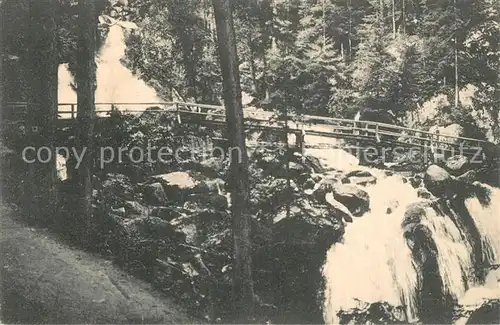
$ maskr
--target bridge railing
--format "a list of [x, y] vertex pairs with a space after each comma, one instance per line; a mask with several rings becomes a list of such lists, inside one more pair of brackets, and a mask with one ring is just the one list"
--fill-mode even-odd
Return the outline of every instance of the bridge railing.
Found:
[[[370, 121], [358, 121], [347, 119], [306, 115], [289, 115], [289, 132], [302, 132], [343, 137], [363, 138], [367, 137], [379, 140], [387, 138], [394, 142], [399, 142], [423, 146], [424, 145], [450, 146], [459, 143], [467, 147], [482, 146], [488, 141], [464, 137], [457, 137], [445, 134], [438, 134], [427, 131], [413, 129], [395, 125]], [[179, 122], [186, 116], [200, 117], [203, 122], [223, 125], [225, 121], [225, 113], [224, 106], [173, 101], [169, 102], [109, 103], [96, 103], [96, 116], [104, 117], [115, 111], [133, 114], [138, 114], [147, 111], [176, 112]], [[269, 128], [283, 129], [284, 121], [271, 120], [275, 113], [249, 108], [245, 108], [245, 121], [263, 127]], [[58, 114], [60, 119], [77, 119], [77, 103], [58, 103]], [[8, 103], [14, 110], [26, 108], [26, 103], [20, 102]], [[150, 109], [156, 107], [158, 109]]]

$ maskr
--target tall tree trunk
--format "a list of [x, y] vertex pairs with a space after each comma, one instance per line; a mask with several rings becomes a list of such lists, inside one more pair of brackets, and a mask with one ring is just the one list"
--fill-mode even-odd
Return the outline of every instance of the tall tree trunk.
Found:
[[247, 45], [249, 49], [249, 56], [250, 70], [252, 81], [252, 86], [254, 94], [254, 96], [259, 96], [259, 89], [256, 74], [255, 55], [254, 50], [252, 46], [252, 41], [250, 35], [251, 34], [248, 34], [247, 39]]
[[235, 35], [230, 0], [213, 0], [217, 29], [220, 63], [222, 72], [228, 136], [230, 144], [231, 166], [229, 181], [229, 187], [231, 191], [231, 205], [233, 225], [234, 255], [233, 280], [234, 309], [236, 317], [239, 322], [249, 322], [253, 320], [254, 312], [254, 293], [252, 275], [252, 248], [250, 232], [250, 216], [245, 213], [248, 205], [249, 186], [248, 169], [248, 158], [246, 149], [239, 69]]
[[454, 104], [455, 108], [457, 108], [459, 104], [459, 77], [458, 56], [458, 46], [457, 19], [458, 21], [457, 13], [456, 0], [454, 0], [454, 25], [455, 32], [454, 33], [454, 57], [455, 89], [455, 97]]
[[352, 7], [351, 0], [349, 0], [348, 3], [349, 21], [349, 27], [348, 38], [349, 54], [349, 58], [353, 57], [352, 56]]
[[[93, 140], [95, 109], [96, 67], [95, 59], [96, 47], [97, 17], [94, 0], [79, 0], [78, 7], [79, 23], [77, 57], [77, 69], [76, 73], [77, 91], [77, 115], [78, 127], [77, 142], [80, 150], [86, 150], [84, 157], [76, 173], [78, 186], [79, 216], [79, 222], [83, 232], [89, 228], [89, 223], [92, 218], [92, 184], [93, 162]], [[83, 244], [87, 244], [88, 237], [84, 232], [82, 235]]]
[[267, 53], [271, 45], [272, 41], [272, 31], [273, 11], [272, 0], [263, 0], [259, 2], [260, 6], [261, 13], [265, 13], [265, 15], [262, 15], [260, 19], [260, 28], [262, 31], [262, 44], [259, 50], [258, 56], [262, 58], [263, 68], [263, 73], [260, 92], [261, 96], [259, 96], [259, 100], [263, 94], [265, 99], [269, 99], [268, 82], [267, 78], [268, 72], [268, 68]]
[[396, 27], [395, 10], [395, 0], [392, 0], [392, 24], [393, 34], [393, 38], [396, 38]]
[[263, 58], [263, 91], [265, 95], [265, 98], [266, 100], [270, 98], [270, 95], [268, 83], [268, 68], [267, 53], [264, 53]]
[[407, 34], [406, 33], [406, 0], [402, 0], [402, 19], [403, 31], [403, 35]]
[[27, 213], [29, 217], [46, 223], [54, 221], [54, 214], [57, 204], [57, 197], [56, 184], [57, 180], [56, 163], [56, 155], [54, 151], [55, 123], [57, 119], [58, 81], [58, 59], [55, 15], [57, 0], [30, 0], [29, 4], [30, 18], [30, 29], [27, 52], [28, 80], [29, 88], [27, 100], [29, 113], [26, 117], [28, 144], [38, 149], [44, 147], [48, 148], [50, 158], [45, 150], [42, 160], [50, 159], [44, 164], [39, 158], [29, 165], [26, 198]]
[[326, 7], [325, 0], [322, 0], [322, 29], [323, 37], [322, 41], [323, 51], [326, 47], [326, 15], [325, 10], [326, 12]]

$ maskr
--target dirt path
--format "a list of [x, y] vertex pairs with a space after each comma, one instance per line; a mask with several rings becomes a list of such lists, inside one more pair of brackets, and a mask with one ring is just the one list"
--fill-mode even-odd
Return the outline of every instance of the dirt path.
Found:
[[12, 210], [0, 206], [0, 249], [1, 301], [2, 323], [64, 323], [68, 324], [97, 323], [131, 323], [135, 324], [150, 323], [176, 324], [197, 322], [171, 300], [164, 297], [152, 290], [149, 285], [127, 274], [106, 260], [62, 244], [45, 230], [30, 228], [14, 219]]

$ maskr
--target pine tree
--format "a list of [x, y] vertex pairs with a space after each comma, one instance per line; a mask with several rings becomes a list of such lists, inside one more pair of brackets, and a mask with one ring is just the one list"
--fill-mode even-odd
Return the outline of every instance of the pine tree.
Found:
[[82, 241], [84, 245], [90, 237], [85, 233], [89, 228], [89, 223], [92, 219], [93, 212], [92, 203], [92, 198], [93, 152], [94, 123], [95, 111], [96, 67], [95, 59], [96, 51], [97, 19], [97, 14], [95, 8], [95, 0], [79, 0], [78, 6], [79, 22], [78, 26], [77, 67], [76, 75], [77, 93], [77, 141], [80, 152], [85, 152], [83, 159], [76, 173], [76, 180], [75, 184], [78, 188], [79, 216], [80, 225], [83, 229]]
[[226, 111], [227, 129], [231, 152], [231, 161], [229, 186], [231, 190], [231, 203], [233, 226], [234, 256], [233, 279], [233, 289], [235, 314], [238, 321], [247, 323], [253, 321], [254, 313], [254, 292], [252, 274], [252, 250], [250, 217], [247, 213], [249, 191], [248, 158], [246, 149], [244, 125], [237, 50], [230, 0], [213, 0], [216, 18], [220, 64], [223, 77], [224, 89], [224, 99]]
[[27, 211], [30, 218], [53, 223], [57, 204], [56, 179], [56, 159], [54, 149], [55, 123], [57, 116], [57, 89], [58, 81], [57, 77], [58, 65], [57, 45], [55, 15], [57, 2], [53, 0], [40, 1], [30, 0], [29, 4], [30, 22], [26, 41], [27, 60], [25, 61], [28, 66], [27, 75], [29, 85], [28, 90], [28, 108], [29, 112], [26, 116], [26, 123], [28, 134], [28, 143], [37, 149], [47, 147], [50, 152], [42, 157], [35, 158], [34, 162], [29, 164], [29, 177], [25, 190]]

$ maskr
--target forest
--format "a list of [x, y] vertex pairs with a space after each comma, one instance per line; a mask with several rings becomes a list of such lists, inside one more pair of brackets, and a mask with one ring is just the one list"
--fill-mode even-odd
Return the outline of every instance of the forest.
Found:
[[[483, 120], [480, 126], [498, 132], [498, 9], [498, 3], [492, 0], [470, 1], [465, 0], [447, 1], [406, 0], [340, 1], [258, 0], [252, 1], [232, 1], [243, 90], [255, 97], [255, 104], [282, 107], [301, 113], [329, 116], [352, 117], [363, 107], [393, 111], [402, 122], [410, 119], [412, 124], [429, 122], [416, 119], [425, 103], [439, 95], [445, 95], [448, 101], [437, 108], [440, 112], [450, 112], [443, 119]], [[177, 92], [184, 98], [207, 104], [220, 104], [222, 97], [221, 75], [217, 61], [215, 23], [212, 6], [209, 1], [157, 1], [135, 0], [124, 6], [112, 6], [113, 2], [101, 2], [99, 10], [111, 16], [140, 24], [141, 28], [127, 37], [126, 65], [168, 100]], [[75, 1], [60, 1], [58, 8], [58, 51], [60, 63], [70, 63], [74, 70], [76, 50]], [[4, 47], [9, 56], [21, 59], [28, 40], [23, 34], [26, 11], [22, 1], [6, 5]], [[6, 93], [13, 101], [25, 98], [23, 88], [14, 82]], [[474, 109], [467, 109], [460, 100], [468, 95]], [[12, 69], [19, 73], [16, 64], [12, 62]]]
[[[493, 314], [500, 309], [499, 267], [500, 263], [500, 226], [495, 220], [499, 205], [500, 77], [500, 1], [489, 0], [1, 0], [1, 103], [2, 123], [1, 162], [2, 206], [10, 203], [13, 211], [34, 227], [48, 227], [57, 239], [107, 259], [177, 302], [196, 323], [241, 323], [414, 324], [499, 322]], [[298, 150], [289, 144], [288, 135], [246, 131], [243, 114], [251, 109], [269, 112], [288, 122], [289, 115], [368, 120], [428, 132], [446, 132], [457, 141], [471, 139], [483, 144], [487, 159], [477, 166], [464, 154], [444, 155], [441, 161], [428, 162], [424, 152], [414, 161], [410, 154], [371, 164], [354, 157], [345, 147], [368, 150], [368, 144], [340, 139], [329, 149], [320, 149], [318, 138], [310, 137], [308, 149]], [[117, 63], [155, 92], [161, 101], [225, 106], [227, 127], [220, 131], [151, 105], [135, 116], [117, 108], [104, 119], [96, 119], [97, 92], [104, 88], [98, 71], [106, 56], [116, 26], [122, 26], [124, 53]], [[183, 160], [173, 162], [134, 160], [132, 156], [105, 164], [98, 154], [101, 149], [146, 148], [152, 146], [178, 148]], [[64, 157], [65, 177], [60, 177], [59, 161], [27, 163], [22, 160], [27, 145], [54, 149], [59, 146], [88, 151], [75, 168], [75, 154]], [[58, 127], [62, 66], [67, 67], [75, 96], [76, 118], [72, 126]], [[213, 145], [240, 149], [243, 159], [213, 157]], [[275, 145], [285, 137], [285, 148], [250, 147], [252, 135]], [[467, 305], [477, 287], [492, 292], [474, 307]], [[114, 322], [119, 319], [54, 318], [50, 322]], [[142, 321], [170, 323], [168, 315]], [[7, 312], [1, 321], [21, 321]], [[12, 109], [14, 103], [26, 104], [26, 111]], [[376, 149], [392, 145], [380, 142], [377, 134]], [[21, 114], [23, 122], [14, 121], [14, 114]], [[125, 316], [124, 322], [135, 322], [137, 318]], [[8, 310], [13, 302], [1, 300]]]

